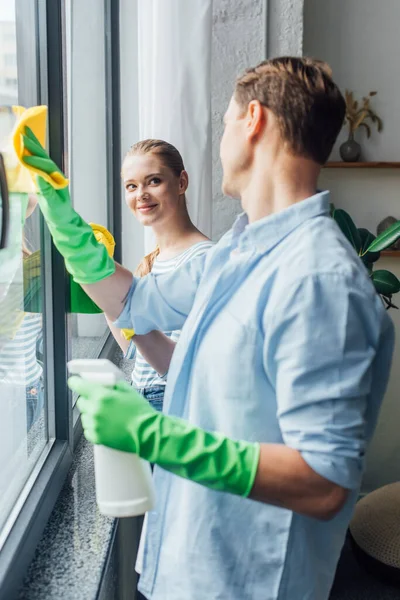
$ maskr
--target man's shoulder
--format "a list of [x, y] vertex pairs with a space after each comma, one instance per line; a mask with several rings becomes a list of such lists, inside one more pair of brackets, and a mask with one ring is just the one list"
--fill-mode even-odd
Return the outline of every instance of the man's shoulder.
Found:
[[332, 219], [325, 217], [318, 217], [304, 224], [284, 240], [266, 259], [272, 261], [275, 253], [275, 268], [272, 280], [267, 287], [269, 291], [266, 309], [268, 313], [281, 312], [279, 307], [293, 302], [300, 306], [306, 297], [311, 302], [321, 302], [327, 305], [336, 298], [339, 303], [365, 303], [366, 308], [377, 316], [384, 313], [384, 308], [377, 295], [367, 270], [360, 258]]
[[326, 217], [318, 217], [305, 222], [283, 241], [280, 255], [281, 265], [285, 270], [288, 280], [292, 277], [297, 279], [308, 276], [316, 276], [329, 273], [346, 278], [351, 274], [355, 273], [365, 281], [369, 279], [366, 268], [354, 249], [345, 237], [333, 219]]

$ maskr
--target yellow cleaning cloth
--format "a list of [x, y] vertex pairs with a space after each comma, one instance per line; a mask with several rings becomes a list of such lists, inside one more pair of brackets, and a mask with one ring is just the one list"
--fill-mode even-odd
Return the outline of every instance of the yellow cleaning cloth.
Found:
[[[31, 174], [25, 167], [21, 165], [14, 151], [13, 142], [13, 135], [10, 131], [10, 134], [6, 140], [2, 152], [5, 164], [8, 188], [10, 193], [35, 193], [37, 190], [36, 182], [32, 178]], [[15, 121], [16, 123], [22, 113], [25, 109], [19, 106], [13, 106], [8, 108], [9, 113], [13, 115]]]
[[13, 108], [15, 113], [19, 118], [13, 132], [13, 144], [15, 153], [22, 166], [30, 172], [32, 176], [39, 175], [55, 189], [60, 189], [65, 188], [68, 184], [68, 179], [61, 173], [57, 171], [48, 174], [34, 167], [26, 165], [23, 161], [23, 156], [29, 156], [32, 154], [24, 147], [22, 135], [25, 134], [25, 127], [29, 126], [43, 147], [45, 147], [46, 139], [46, 130], [47, 106], [37, 106], [26, 109], [17, 106]]
[[89, 223], [94, 233], [97, 242], [103, 244], [106, 248], [109, 256], [113, 257], [115, 246], [115, 241], [113, 236], [104, 226], [97, 224], [93, 223]]
[[[114, 237], [112, 235], [106, 228], [100, 225], [92, 223], [89, 223], [93, 230], [96, 239], [98, 243], [102, 243], [106, 248], [110, 256], [112, 257], [114, 253], [115, 243]], [[133, 329], [121, 329], [122, 336], [129, 341], [135, 334]]]

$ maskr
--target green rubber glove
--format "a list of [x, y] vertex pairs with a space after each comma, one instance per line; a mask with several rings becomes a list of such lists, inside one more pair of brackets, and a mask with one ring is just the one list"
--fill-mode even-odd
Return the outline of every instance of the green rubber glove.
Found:
[[123, 451], [136, 453], [141, 457], [175, 474], [216, 490], [223, 491], [243, 496], [248, 496], [253, 486], [259, 459], [259, 444], [232, 440], [219, 433], [207, 432], [179, 418], [165, 415], [152, 408], [149, 403], [126, 382], [121, 382], [112, 387], [102, 386], [77, 377], [71, 377], [68, 382], [69, 388], [80, 395], [77, 405], [82, 414], [82, 423], [86, 437], [90, 442], [107, 446]]
[[[82, 284], [89, 284], [97, 282], [115, 273], [115, 262], [109, 255], [104, 245], [98, 243], [92, 229], [73, 208], [71, 203], [68, 186], [57, 190], [40, 176], [36, 176], [39, 189], [38, 201], [41, 211], [50, 231], [55, 245], [63, 257], [67, 270], [72, 276], [75, 282]], [[30, 128], [25, 126], [25, 133], [22, 137], [24, 147], [32, 154], [23, 156], [23, 162], [28, 169], [32, 167], [48, 175], [61, 172], [45, 151]]]
[[[43, 309], [42, 302], [41, 257], [41, 252], [38, 250], [23, 260], [24, 303], [24, 311], [34, 313], [41, 313]], [[74, 282], [70, 275], [68, 275], [70, 279], [70, 303], [69, 310], [71, 313], [92, 314], [102, 313], [101, 309], [97, 306], [85, 292], [80, 285]]]

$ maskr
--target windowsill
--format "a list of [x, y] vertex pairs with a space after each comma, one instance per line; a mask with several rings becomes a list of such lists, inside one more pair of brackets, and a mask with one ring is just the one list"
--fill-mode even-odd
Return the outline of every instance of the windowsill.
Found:
[[47, 600], [51, 598], [61, 598], [65, 600], [75, 600], [80, 597], [89, 600], [96, 600], [108, 552], [112, 539], [116, 521], [100, 514], [96, 505], [93, 454], [93, 446], [83, 438], [77, 448], [73, 463], [64, 485], [37, 549], [18, 597], [21, 600]]
[[[74, 460], [31, 563], [18, 597], [19, 600], [49, 600], [50, 598], [97, 600], [99, 596], [99, 589], [110, 580], [105, 574], [106, 565], [110, 558], [110, 551], [115, 539], [117, 520], [100, 515], [96, 504], [93, 447], [83, 436], [81, 426], [76, 433], [77, 442], [74, 452]], [[140, 531], [140, 522], [136, 519], [125, 519], [126, 523], [119, 525], [118, 540], [128, 535], [129, 540], [125, 550], [135, 557]], [[110, 337], [102, 349], [101, 356], [109, 358], [122, 369], [129, 381], [132, 368], [132, 361], [124, 361], [122, 353]], [[133, 568], [134, 559], [119, 582], [121, 586], [127, 585], [128, 589], [135, 589], [136, 575]], [[113, 595], [106, 591], [103, 600], [110, 600]]]

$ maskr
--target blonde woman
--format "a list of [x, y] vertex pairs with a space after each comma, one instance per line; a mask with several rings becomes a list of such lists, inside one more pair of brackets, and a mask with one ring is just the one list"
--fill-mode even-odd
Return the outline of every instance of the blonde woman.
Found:
[[[152, 228], [156, 242], [156, 249], [142, 259], [134, 275], [142, 277], [149, 273], [158, 274], [175, 270], [193, 258], [208, 251], [212, 245], [211, 241], [195, 227], [190, 218], [187, 207], [186, 196], [189, 180], [181, 155], [174, 146], [162, 140], [148, 139], [137, 143], [131, 147], [123, 162], [122, 175], [126, 203], [136, 218], [143, 226]], [[179, 331], [164, 332], [165, 338], [160, 346], [164, 359], [159, 366], [158, 361], [154, 362], [154, 348], [149, 346], [151, 340], [146, 336], [136, 336], [129, 342], [121, 334], [121, 330], [115, 328], [109, 323], [115, 337], [127, 357], [136, 359], [132, 375], [132, 385], [158, 410], [162, 409], [166, 380], [166, 374], [172, 353], [179, 336]]]

